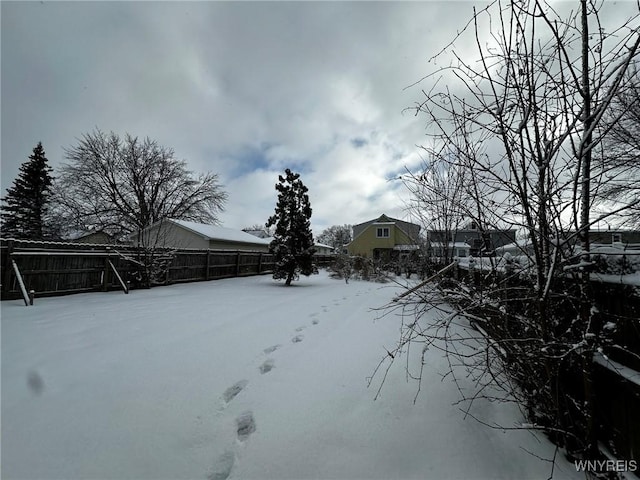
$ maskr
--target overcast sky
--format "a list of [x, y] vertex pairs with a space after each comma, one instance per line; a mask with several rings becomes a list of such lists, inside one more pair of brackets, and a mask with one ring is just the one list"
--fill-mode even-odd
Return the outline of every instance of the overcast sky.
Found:
[[385, 214], [406, 219], [404, 200], [407, 195], [400, 182], [391, 180], [420, 161], [418, 145], [424, 142], [425, 119], [402, 110], [420, 99], [420, 85], [404, 89], [434, 69], [427, 61], [451, 40], [473, 14], [473, 2], [115, 2], [1, 2], [2, 196], [40, 140], [54, 169], [64, 160], [64, 148], [76, 144], [78, 136], [96, 129], [149, 137], [175, 150], [177, 158], [185, 159], [193, 172], [217, 172], [230, 198], [220, 218], [223, 227], [238, 228], [265, 222], [275, 209], [277, 176], [287, 167], [299, 173], [310, 191], [314, 234], [334, 224], [356, 224]]

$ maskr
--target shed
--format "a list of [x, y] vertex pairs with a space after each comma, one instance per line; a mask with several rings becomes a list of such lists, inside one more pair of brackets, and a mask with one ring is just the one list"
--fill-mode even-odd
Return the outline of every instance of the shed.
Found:
[[332, 246], [320, 243], [316, 243], [314, 244], [315, 252], [317, 255], [327, 255], [334, 254], [335, 250]]
[[224, 249], [268, 252], [270, 240], [259, 238], [243, 231], [214, 225], [174, 219], [166, 219], [156, 223], [144, 230], [139, 234], [134, 234], [130, 237], [134, 244], [152, 246], [160, 248], [195, 249]]

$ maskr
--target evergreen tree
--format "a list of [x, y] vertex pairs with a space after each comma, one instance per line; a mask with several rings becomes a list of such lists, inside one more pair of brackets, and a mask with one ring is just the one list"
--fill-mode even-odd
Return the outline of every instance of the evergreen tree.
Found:
[[301, 274], [308, 276], [313, 273], [317, 273], [317, 269], [313, 263], [313, 238], [310, 226], [310, 218], [312, 213], [308, 193], [308, 188], [301, 182], [299, 174], [292, 173], [290, 169], [285, 169], [286, 177], [279, 176], [279, 183], [274, 186], [278, 192], [278, 200], [274, 214], [268, 220], [266, 227], [276, 226], [274, 237], [269, 250], [276, 255], [276, 265], [273, 275], [273, 279], [286, 279], [287, 286]]
[[14, 181], [14, 186], [8, 189], [6, 197], [2, 198], [3, 205], [2, 210], [2, 236], [19, 238], [40, 240], [48, 236], [47, 215], [51, 192], [52, 178], [50, 174], [52, 170], [40, 141], [34, 149], [28, 161], [21, 165], [19, 175]]

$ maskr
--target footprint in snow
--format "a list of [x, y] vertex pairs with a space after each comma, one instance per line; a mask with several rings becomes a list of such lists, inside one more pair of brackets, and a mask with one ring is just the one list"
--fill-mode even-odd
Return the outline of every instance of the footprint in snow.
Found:
[[313, 319], [311, 323], [314, 325], [317, 325], [319, 322], [319, 320], [317, 319]]
[[250, 435], [256, 431], [256, 425], [254, 417], [252, 411], [246, 411], [236, 418], [237, 434], [238, 440], [242, 442], [246, 440]]
[[306, 326], [301, 326], [295, 329], [296, 332], [300, 332], [307, 328]]
[[216, 462], [214, 466], [213, 472], [206, 478], [209, 480], [226, 480], [230, 476], [233, 466], [235, 462], [235, 455], [232, 451], [227, 451], [220, 456]]
[[279, 344], [277, 344], [264, 349], [263, 351], [265, 354], [269, 354], [280, 348], [282, 346]]
[[293, 343], [297, 343], [302, 342], [302, 341], [304, 337], [303, 335], [296, 335], [296, 336], [291, 339], [291, 340]]
[[270, 372], [274, 367], [274, 361], [271, 359], [267, 359], [259, 368], [260, 373], [263, 374]]
[[33, 370], [28, 373], [27, 380], [27, 384], [29, 388], [33, 394], [38, 395], [42, 394], [44, 387], [44, 382], [42, 378], [38, 372]]
[[234, 398], [247, 386], [248, 382], [247, 380], [240, 380], [226, 390], [223, 394], [224, 403], [228, 403]]

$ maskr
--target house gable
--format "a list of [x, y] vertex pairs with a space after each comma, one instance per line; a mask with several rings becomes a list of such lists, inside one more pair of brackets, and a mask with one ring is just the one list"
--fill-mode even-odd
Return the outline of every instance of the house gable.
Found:
[[418, 234], [421, 226], [391, 218], [383, 214], [378, 218], [354, 226], [353, 231], [354, 239], [347, 247], [349, 254], [370, 257], [374, 257], [375, 251], [390, 250], [401, 250], [401, 246], [412, 246], [417, 244]]

